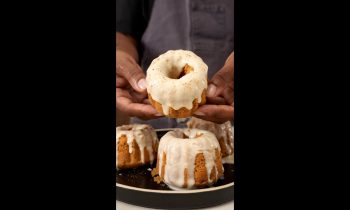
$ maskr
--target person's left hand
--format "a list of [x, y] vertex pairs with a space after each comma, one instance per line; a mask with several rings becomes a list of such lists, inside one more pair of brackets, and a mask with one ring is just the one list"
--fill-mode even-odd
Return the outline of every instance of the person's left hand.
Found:
[[234, 63], [233, 65], [234, 60], [233, 53], [231, 53], [227, 60], [225, 64], [213, 77], [210, 81], [207, 92], [207, 103], [199, 107], [197, 111], [194, 114], [194, 116], [199, 118], [217, 123], [223, 123], [232, 120], [234, 116]]
[[116, 57], [116, 108], [120, 111], [130, 116], [135, 116], [140, 118], [144, 120], [158, 118], [162, 116], [162, 114], [158, 113], [155, 108], [151, 106], [147, 98], [146, 84], [145, 77], [144, 73], [139, 65], [127, 54], [121, 51], [117, 50]]

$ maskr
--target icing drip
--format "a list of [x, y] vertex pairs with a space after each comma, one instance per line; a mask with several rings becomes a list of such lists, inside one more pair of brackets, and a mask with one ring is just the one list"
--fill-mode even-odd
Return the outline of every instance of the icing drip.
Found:
[[[215, 149], [220, 150], [220, 146], [215, 136], [209, 132], [197, 129], [176, 129], [178, 130], [171, 131], [167, 133], [161, 138], [158, 151], [159, 165], [158, 164], [159, 171], [159, 175], [163, 177], [163, 181], [172, 189], [183, 189], [185, 182], [185, 176], [184, 172], [186, 168], [188, 173], [187, 180], [187, 189], [194, 188], [195, 180], [194, 176], [196, 155], [202, 153], [205, 159], [205, 165], [208, 177], [208, 184], [210, 185], [215, 181], [210, 179], [210, 174], [212, 169], [215, 168], [217, 175], [218, 172], [215, 160]], [[162, 172], [163, 161], [166, 162], [165, 166], [164, 175]], [[166, 160], [163, 160], [163, 153], [166, 153]], [[222, 170], [224, 170], [222, 166], [221, 164]]]
[[222, 158], [222, 163], [225, 164], [234, 164], [234, 154], [230, 154], [232, 155], [229, 155], [225, 157]]
[[203, 120], [198, 118], [192, 117], [190, 121], [188, 121], [187, 126], [190, 128], [194, 128], [206, 130], [211, 132], [215, 135], [218, 140], [223, 138], [223, 144], [220, 146], [224, 147], [220, 149], [224, 150], [228, 152], [226, 153], [230, 155], [233, 154], [234, 144], [234, 131], [230, 121], [228, 121], [222, 124], [217, 124], [213, 122]]
[[220, 125], [221, 129], [221, 130], [224, 134], [225, 132], [227, 137], [224, 142], [225, 142], [225, 146], [228, 152], [228, 154], [233, 154], [234, 146], [234, 129], [230, 122], [229, 121], [225, 123]]
[[[144, 149], [146, 148], [146, 151], [147, 149], [149, 155], [149, 159], [151, 163], [155, 160], [153, 146], [158, 143], [158, 139], [154, 130], [151, 126], [143, 124], [136, 124], [132, 125], [124, 125], [116, 128], [116, 141], [118, 145], [118, 143], [119, 138], [124, 134], [127, 138], [127, 143], [129, 147], [129, 153], [131, 154], [134, 150], [135, 149], [132, 144], [134, 140], [135, 140], [140, 150], [141, 162], [144, 163], [145, 159]], [[116, 156], [117, 166], [118, 164], [118, 148], [116, 151]]]
[[[190, 51], [180, 50], [169, 50], [152, 61], [147, 71], [147, 75], [146, 79], [147, 83], [147, 90], [154, 100], [161, 104], [165, 115], [168, 115], [169, 111], [169, 107], [178, 110], [183, 107], [189, 110], [192, 109], [194, 99], [197, 99], [199, 104], [202, 99], [202, 93], [207, 87], [207, 74], [208, 66], [204, 63], [202, 59]], [[184, 67], [187, 63], [194, 70], [178, 79], [177, 79], [182, 72]]]

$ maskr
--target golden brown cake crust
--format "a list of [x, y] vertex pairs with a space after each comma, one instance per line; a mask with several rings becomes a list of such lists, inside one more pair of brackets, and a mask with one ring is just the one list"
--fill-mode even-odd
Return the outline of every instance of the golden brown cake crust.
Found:
[[195, 162], [195, 170], [194, 172], [195, 186], [199, 187], [206, 186], [208, 181], [208, 176], [205, 164], [205, 159], [203, 153], [200, 153], [196, 155]]
[[138, 166], [142, 165], [139, 148], [134, 139], [132, 143], [132, 144], [134, 147], [135, 148], [131, 154], [129, 152], [129, 146], [127, 143], [127, 137], [124, 135], [122, 135], [119, 139], [117, 147], [119, 155], [118, 156], [118, 163], [117, 168], [122, 169], [138, 167]]
[[[190, 110], [186, 109], [188, 108], [183, 107], [178, 110], [176, 110], [171, 107], [169, 107], [169, 112], [167, 116], [167, 117], [172, 118], [183, 118], [191, 116], [197, 110], [199, 106], [205, 104], [206, 102], [206, 90], [207, 89], [203, 90], [201, 97], [201, 104], [200, 102], [199, 104], [197, 99], [194, 99], [192, 109]], [[155, 101], [150, 94], [148, 94], [148, 98], [152, 106], [160, 113], [164, 114], [162, 106], [163, 105], [156, 101]]]
[[[203, 153], [199, 153], [196, 155], [195, 162], [195, 168], [194, 175], [195, 183], [194, 185], [199, 188], [205, 187], [208, 186], [208, 175], [206, 169], [205, 163], [205, 159]], [[157, 161], [156, 168], [152, 169], [151, 174], [154, 179], [155, 182], [160, 183], [164, 180], [165, 171], [166, 159], [166, 155], [167, 154], [163, 153], [163, 158], [164, 162], [163, 162], [162, 166], [159, 166], [159, 158], [158, 156]], [[215, 149], [215, 162], [218, 172], [217, 174], [214, 166], [212, 169], [210, 175], [210, 180], [214, 180], [215, 183], [223, 174], [221, 155], [220, 151], [217, 149]], [[189, 169], [185, 168], [184, 173], [184, 183], [183, 188], [187, 188], [188, 178], [189, 177], [188, 170]], [[163, 170], [162, 171], [163, 176], [159, 176], [159, 170]]]
[[184, 183], [183, 187], [186, 188], [187, 188], [188, 178], [189, 177], [188, 170], [186, 167], [184, 170]]
[[162, 177], [163, 179], [165, 175], [165, 171], [166, 159], [166, 154], [167, 153], [163, 152], [163, 159], [162, 157], [163, 161], [162, 166], [161, 167]]
[[223, 168], [221, 167], [222, 165], [222, 155], [218, 149], [215, 149], [215, 154], [216, 156], [215, 161], [217, 168], [218, 171], [217, 178], [221, 177], [223, 174]]

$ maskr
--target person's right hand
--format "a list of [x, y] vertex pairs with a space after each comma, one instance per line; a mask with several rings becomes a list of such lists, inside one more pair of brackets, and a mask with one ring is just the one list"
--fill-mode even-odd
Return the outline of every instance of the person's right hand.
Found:
[[132, 57], [128, 54], [122, 51], [117, 50], [116, 55], [116, 103], [117, 109], [125, 113], [130, 116], [134, 116], [138, 117], [142, 119], [149, 119], [161, 117], [162, 115], [157, 112], [149, 103], [146, 90], [147, 84], [146, 85], [145, 75], [140, 67]]

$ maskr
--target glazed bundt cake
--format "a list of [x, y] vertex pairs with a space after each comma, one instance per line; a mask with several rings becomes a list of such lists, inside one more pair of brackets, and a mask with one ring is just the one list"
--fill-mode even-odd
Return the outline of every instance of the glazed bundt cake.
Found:
[[170, 131], [161, 138], [158, 150], [157, 164], [152, 174], [153, 175], [159, 175], [155, 177], [155, 181], [162, 181], [173, 189], [189, 189], [210, 186], [218, 180], [223, 174], [224, 169], [222, 164], [221, 157], [220, 146], [214, 134], [207, 131], [195, 129], [178, 129], [173, 131]]
[[187, 122], [188, 129], [189, 128], [195, 128], [209, 131], [213, 133], [215, 133], [214, 134], [218, 140], [220, 145], [222, 157], [225, 157], [232, 156], [228, 159], [233, 158], [234, 140], [234, 131], [230, 122], [231, 121], [228, 121], [222, 124], [217, 124], [213, 122], [208, 121], [193, 117]]
[[158, 139], [154, 130], [150, 125], [140, 124], [135, 124], [131, 125], [124, 125], [116, 128], [116, 142], [117, 146], [116, 155], [116, 165], [117, 169], [135, 168], [141, 165], [151, 163], [155, 160], [157, 152], [158, 144]]
[[192, 52], [184, 50], [169, 50], [152, 61], [147, 71], [147, 77], [146, 75], [148, 97], [151, 104], [159, 112], [170, 118], [184, 118], [190, 116], [198, 109], [199, 105], [204, 104], [206, 100], [207, 78], [207, 74], [208, 66], [204, 63], [202, 59]]

